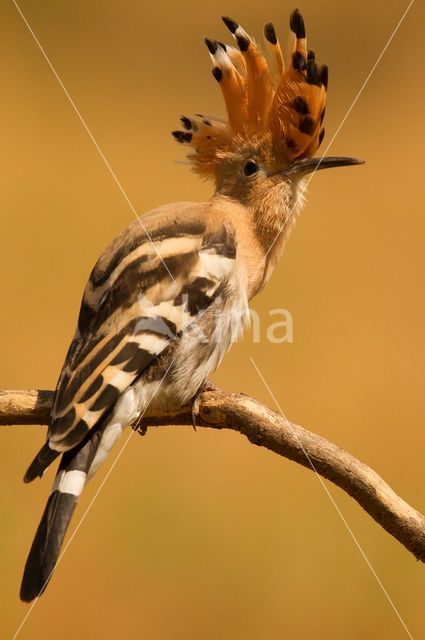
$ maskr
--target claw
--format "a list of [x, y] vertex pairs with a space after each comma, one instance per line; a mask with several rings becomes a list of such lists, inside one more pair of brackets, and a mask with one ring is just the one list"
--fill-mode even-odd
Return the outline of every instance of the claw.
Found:
[[130, 425], [132, 429], [142, 436], [146, 435], [148, 428], [148, 426], [142, 422], [143, 416], [143, 412], [141, 415], [137, 417], [135, 421]]
[[191, 414], [192, 426], [195, 432], [196, 430], [197, 432], [196, 421], [196, 420], [199, 415], [200, 397], [202, 390], [198, 390], [192, 401], [191, 408]]

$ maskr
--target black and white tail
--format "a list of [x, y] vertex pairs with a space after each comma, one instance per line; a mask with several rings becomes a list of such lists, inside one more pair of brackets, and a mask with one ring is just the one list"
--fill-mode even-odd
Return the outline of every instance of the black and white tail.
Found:
[[97, 451], [103, 433], [102, 429], [94, 429], [82, 443], [73, 449], [63, 454], [53, 487], [39, 525], [26, 563], [20, 591], [20, 596], [23, 601], [29, 602], [41, 595], [46, 587], [53, 572], [58, 558], [63, 540], [80, 494], [84, 487], [90, 467]]

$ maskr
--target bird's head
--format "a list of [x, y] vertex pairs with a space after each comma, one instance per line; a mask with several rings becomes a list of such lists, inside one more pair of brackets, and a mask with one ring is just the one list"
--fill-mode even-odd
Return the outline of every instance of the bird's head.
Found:
[[355, 158], [314, 157], [324, 137], [323, 123], [329, 70], [326, 65], [317, 66], [314, 52], [307, 47], [304, 21], [298, 9], [290, 16], [290, 27], [295, 36], [290, 60], [285, 64], [274, 26], [269, 22], [264, 27], [265, 42], [270, 54], [268, 62], [251, 36], [234, 20], [224, 17], [223, 21], [234, 37], [237, 47], [233, 47], [214, 40], [205, 39], [213, 64], [212, 74], [221, 88], [227, 111], [227, 120], [199, 114], [192, 117], [182, 116], [183, 130], [173, 132], [174, 139], [192, 149], [188, 156], [194, 170], [201, 175], [215, 179], [217, 192], [236, 199], [258, 211], [273, 208], [285, 217], [302, 202], [303, 180], [306, 175], [319, 169], [359, 163]]

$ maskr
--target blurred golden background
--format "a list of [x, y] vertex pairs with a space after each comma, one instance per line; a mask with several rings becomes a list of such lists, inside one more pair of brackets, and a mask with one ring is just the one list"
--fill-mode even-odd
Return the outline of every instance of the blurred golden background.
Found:
[[[251, 445], [236, 433], [170, 428], [149, 431], [144, 439], [134, 436], [70, 545], [45, 595], [36, 605], [18, 637], [36, 640], [60, 634], [61, 640], [115, 638], [162, 640], [234, 638], [273, 640], [279, 638], [406, 638], [407, 634], [314, 473]], [[288, 308], [294, 319], [294, 344], [253, 343], [250, 333], [228, 355], [214, 379], [224, 388], [250, 394], [272, 407], [273, 402], [248, 357], [253, 356], [288, 417], [339, 444], [374, 468], [407, 501], [424, 513], [424, 385], [425, 367], [423, 117], [423, 37], [417, 27], [425, 18], [424, 5], [413, 5], [328, 153], [366, 158], [365, 166], [319, 173], [311, 182], [308, 201], [270, 285], [253, 303], [266, 328], [270, 308]], [[1, 4], [1, 253], [2, 292], [0, 388], [54, 388], [73, 331], [83, 287], [98, 254], [134, 216], [11, 1]], [[20, 6], [139, 214], [166, 202], [207, 199], [212, 189], [174, 161], [185, 157], [170, 135], [182, 113], [224, 113], [202, 37], [230, 38], [219, 16], [229, 14], [260, 38], [264, 22], [273, 20], [284, 43], [289, 33], [288, 18], [293, 5], [278, 0], [213, 2], [22, 1]], [[330, 68], [325, 142], [329, 142], [408, 4], [406, 0], [347, 1], [305, 0], [300, 7], [306, 19], [309, 44]], [[55, 472], [27, 487], [22, 482], [23, 472], [44, 438], [44, 427], [19, 427], [2, 429], [0, 636], [11, 639], [28, 609], [17, 598], [22, 569]], [[425, 637], [424, 568], [338, 488], [327, 486], [414, 638]], [[120, 447], [85, 492], [71, 526], [74, 530]]]

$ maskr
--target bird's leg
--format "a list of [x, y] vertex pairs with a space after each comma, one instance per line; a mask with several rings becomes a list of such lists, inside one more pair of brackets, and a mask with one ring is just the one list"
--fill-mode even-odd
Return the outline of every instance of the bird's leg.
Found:
[[207, 380], [198, 390], [192, 400], [191, 405], [191, 411], [192, 425], [194, 430], [196, 431], [196, 420], [199, 415], [200, 402], [202, 393], [206, 391], [211, 390], [217, 389], [216, 385]]
[[192, 426], [195, 431], [197, 431], [196, 425], [196, 421], [199, 414], [200, 398], [202, 391], [203, 393], [204, 387], [201, 387], [196, 393], [194, 397], [192, 398], [191, 407], [191, 414]]

